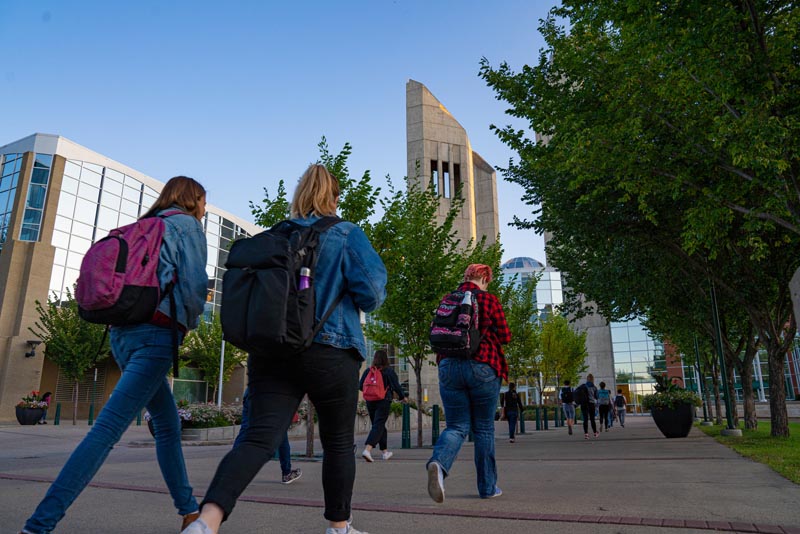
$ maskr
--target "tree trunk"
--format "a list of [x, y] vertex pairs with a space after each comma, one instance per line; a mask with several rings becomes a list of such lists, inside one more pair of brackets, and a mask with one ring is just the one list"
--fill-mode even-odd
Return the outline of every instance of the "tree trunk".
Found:
[[74, 386], [73, 406], [72, 423], [73, 425], [77, 425], [78, 402], [79, 394], [79, 383], [76, 379]]
[[712, 382], [713, 380], [713, 386], [715, 406], [716, 418], [715, 423], [718, 425], [722, 425], [721, 405], [720, 384], [719, 376], [715, 368], [713, 375]]
[[421, 358], [415, 358], [417, 364], [413, 366], [416, 378], [417, 394], [417, 422], [418, 426], [417, 433], [417, 447], [423, 447], [423, 429], [422, 425], [423, 401], [421, 378], [421, 373], [422, 367], [425, 363], [425, 359], [423, 355]]
[[306, 398], [307, 407], [306, 422], [307, 427], [306, 440], [306, 456], [310, 458], [314, 456], [314, 442], [315, 438], [314, 419], [315, 410], [313, 404], [307, 396]]
[[729, 394], [734, 428], [738, 428], [739, 424], [739, 419], [736, 399], [735, 390], [734, 365], [732, 358], [728, 358], [727, 354], [725, 355], [726, 361], [726, 373], [727, 389]]
[[745, 361], [739, 370], [742, 382], [743, 396], [743, 409], [744, 413], [745, 429], [753, 430], [757, 429], [758, 423], [755, 406], [755, 394], [752, 386], [753, 380], [753, 368], [751, 359], [749, 364]]
[[778, 344], [770, 343], [768, 349], [769, 385], [771, 428], [771, 436], [776, 437], [789, 437], [789, 432], [787, 411], [786, 404], [786, 395], [784, 371], [784, 365], [785, 353]]

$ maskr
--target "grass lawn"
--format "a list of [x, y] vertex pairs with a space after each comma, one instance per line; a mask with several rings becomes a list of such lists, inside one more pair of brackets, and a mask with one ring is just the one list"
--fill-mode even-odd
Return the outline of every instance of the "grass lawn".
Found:
[[695, 426], [718, 441], [746, 457], [767, 465], [780, 474], [795, 483], [800, 484], [800, 423], [793, 422], [789, 423], [790, 438], [774, 438], [770, 436], [770, 422], [759, 421], [757, 430], [744, 430], [743, 423], [739, 425], [743, 432], [743, 437], [731, 437], [721, 436], [722, 426]]

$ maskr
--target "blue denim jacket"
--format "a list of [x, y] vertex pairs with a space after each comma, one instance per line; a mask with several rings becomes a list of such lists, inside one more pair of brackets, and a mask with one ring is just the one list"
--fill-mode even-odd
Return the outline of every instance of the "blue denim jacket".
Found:
[[[387, 273], [382, 261], [361, 229], [351, 222], [343, 221], [323, 233], [320, 240], [316, 273], [312, 273], [315, 287], [316, 309], [315, 317], [318, 321], [335, 300], [341, 291], [346, 290], [343, 298], [315, 338], [316, 342], [344, 349], [355, 348], [363, 359], [367, 350], [361, 325], [359, 310], [367, 312], [374, 311], [382, 304], [386, 296]], [[320, 218], [312, 216], [307, 218], [291, 219], [300, 225], [311, 225]]]
[[[165, 231], [159, 257], [158, 275], [161, 287], [165, 288], [177, 272], [177, 282], [173, 290], [177, 309], [177, 321], [190, 331], [198, 326], [198, 317], [203, 311], [208, 291], [208, 278], [206, 270], [207, 256], [207, 242], [202, 224], [192, 215], [187, 213], [164, 218]], [[159, 305], [158, 311], [167, 316], [171, 316], [169, 298], [165, 298]], [[160, 213], [181, 208], [174, 206], [166, 210], [162, 210]]]

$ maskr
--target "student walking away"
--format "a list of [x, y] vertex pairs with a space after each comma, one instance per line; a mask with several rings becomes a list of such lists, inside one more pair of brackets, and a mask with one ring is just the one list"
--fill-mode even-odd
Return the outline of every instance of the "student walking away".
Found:
[[587, 375], [586, 382], [575, 389], [573, 393], [576, 403], [580, 404], [583, 420], [584, 438], [589, 440], [589, 434], [588, 427], [589, 421], [591, 421], [591, 427], [596, 439], [598, 435], [595, 418], [597, 399], [597, 389], [593, 382], [594, 378], [592, 373]]
[[475, 325], [464, 331], [468, 338], [465, 351], [455, 350], [455, 341], [447, 342], [448, 334], [447, 322], [435, 319], [431, 331], [431, 343], [436, 353], [441, 396], [446, 416], [446, 427], [435, 445], [433, 454], [426, 464], [428, 475], [428, 493], [435, 502], [442, 503], [445, 497], [444, 478], [448, 476], [463, 443], [472, 429], [474, 437], [474, 458], [477, 474], [478, 493], [481, 498], [492, 498], [503, 494], [498, 486], [494, 442], [494, 419], [501, 381], [507, 378], [508, 366], [501, 346], [512, 340], [503, 309], [497, 297], [486, 290], [492, 279], [492, 270], [488, 265], [472, 264], [466, 268], [463, 282], [456, 291], [443, 299], [437, 314], [446, 318], [451, 301], [461, 299], [462, 305], [450, 331], [455, 335], [459, 324]]
[[[184, 517], [184, 526], [197, 515], [198, 506], [188, 479], [181, 447], [179, 418], [167, 375], [173, 364], [174, 351], [187, 331], [195, 328], [206, 301], [208, 279], [206, 273], [207, 245], [201, 221], [205, 213], [206, 197], [204, 188], [193, 179], [181, 176], [170, 179], [151, 208], [133, 226], [164, 234], [153, 242], [157, 262], [147, 263], [155, 269], [152, 308], [143, 307], [150, 319], [137, 324], [113, 325], [109, 333], [113, 356], [122, 372], [120, 379], [91, 429], [72, 454], [34, 513], [26, 522], [21, 534], [44, 534], [52, 532], [69, 507], [91, 480], [137, 414], [145, 407], [152, 416], [158, 463], [178, 513]], [[99, 289], [83, 286], [93, 273], [101, 277], [104, 272], [90, 273], [87, 269], [107, 270], [105, 265], [89, 265], [83, 264], [76, 294], [79, 306], [86, 295]], [[142, 259], [131, 261], [145, 246], [139, 243], [130, 249], [126, 272]], [[98, 527], [99, 531], [114, 532], [114, 526]], [[123, 234], [129, 237], [130, 228], [125, 226]], [[99, 311], [91, 320], [99, 322]], [[170, 297], [158, 298], [168, 290]], [[153, 236], [143, 235], [144, 241]]]
[[605, 382], [601, 381], [599, 390], [597, 390], [597, 401], [599, 409], [600, 429], [601, 433], [605, 424], [605, 431], [608, 431], [609, 427], [609, 417], [611, 413], [611, 391], [605, 388]]
[[560, 399], [562, 403], [562, 410], [568, 426], [568, 434], [572, 436], [575, 417], [575, 407], [573, 391], [570, 385], [570, 380], [565, 380], [560, 392]]
[[625, 398], [622, 394], [622, 389], [618, 389], [617, 394], [614, 399], [614, 407], [616, 411], [618, 419], [622, 428], [626, 427], [625, 426], [625, 421], [626, 409], [627, 403]]
[[[355, 475], [354, 430], [358, 396], [358, 374], [366, 349], [358, 311], [375, 311], [385, 299], [386, 269], [362, 230], [352, 223], [335, 219], [339, 198], [339, 182], [323, 165], [313, 164], [300, 179], [291, 204], [291, 219], [251, 238], [236, 242], [229, 253], [222, 307], [222, 323], [227, 339], [248, 347], [249, 426], [220, 463], [201, 504], [201, 517], [184, 530], [183, 534], [215, 534], [234, 509], [237, 500], [265, 463], [272, 458], [303, 397], [307, 394], [318, 415], [320, 437], [324, 451], [322, 473], [325, 518], [330, 522], [326, 534], [360, 534], [350, 525], [351, 499]], [[302, 316], [312, 301], [310, 333], [304, 328], [308, 323], [293, 325], [283, 322], [286, 339], [276, 337], [282, 331], [266, 326], [259, 318], [285, 317], [284, 311], [290, 307]], [[276, 299], [275, 285], [284, 283], [287, 299]], [[284, 258], [290, 258], [273, 270], [262, 268]], [[273, 525], [270, 530], [286, 529], [286, 525]], [[264, 277], [273, 281], [268, 284], [257, 282]], [[244, 292], [229, 291], [229, 285]], [[276, 254], [264, 257], [269, 249]]]
[[521, 413], [524, 409], [521, 400], [516, 390], [516, 384], [512, 382], [509, 385], [508, 391], [501, 396], [501, 405], [505, 411], [506, 418], [508, 422], [509, 432], [509, 439], [510, 443], [515, 443], [515, 434], [520, 411]]
[[46, 403], [46, 407], [44, 408], [43, 413], [41, 418], [37, 424], [47, 424], [46, 418], [50, 403], [52, 395], [52, 393], [48, 391], [48, 392], [41, 396], [41, 400]]
[[359, 388], [363, 394], [372, 426], [365, 443], [365, 447], [361, 454], [364, 459], [370, 463], [374, 461], [371, 451], [377, 444], [382, 452], [381, 458], [388, 461], [394, 454], [388, 449], [386, 424], [390, 411], [393, 393], [397, 393], [399, 400], [404, 403], [408, 402], [401, 387], [396, 373], [389, 365], [388, 355], [385, 350], [380, 349], [374, 353], [372, 366], [364, 371], [359, 382]]
[[[291, 448], [287, 430], [278, 448], [279, 461], [281, 470], [281, 483], [287, 485], [292, 483], [302, 477], [302, 469], [292, 469], [291, 458]], [[242, 441], [244, 432], [249, 425], [249, 417], [250, 408], [248, 390], [246, 389], [243, 399], [242, 418], [239, 432], [235, 441], [234, 446]]]

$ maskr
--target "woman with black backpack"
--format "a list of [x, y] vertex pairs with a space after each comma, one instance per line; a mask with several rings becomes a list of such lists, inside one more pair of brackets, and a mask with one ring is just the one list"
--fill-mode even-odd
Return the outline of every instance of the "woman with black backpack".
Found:
[[593, 433], [596, 439], [598, 436], [595, 415], [597, 403], [597, 388], [593, 383], [594, 377], [590, 372], [587, 376], [586, 382], [577, 388], [574, 393], [576, 401], [580, 403], [582, 412], [584, 435], [585, 439], [589, 440], [588, 423], [590, 419]]
[[[394, 454], [388, 450], [386, 424], [390, 412], [393, 392], [397, 393], [400, 401], [404, 403], [408, 402], [401, 387], [396, 372], [390, 367], [387, 352], [379, 348], [374, 354], [372, 366], [364, 371], [359, 382], [359, 388], [363, 393], [372, 427], [366, 439], [365, 447], [361, 454], [364, 459], [370, 463], [374, 461], [371, 451], [377, 444], [382, 452], [382, 460], [389, 460]], [[373, 368], [381, 375], [381, 384], [369, 384], [365, 390], [365, 382]], [[373, 389], [379, 389], [383, 388], [383, 395], [373, 393]]]

